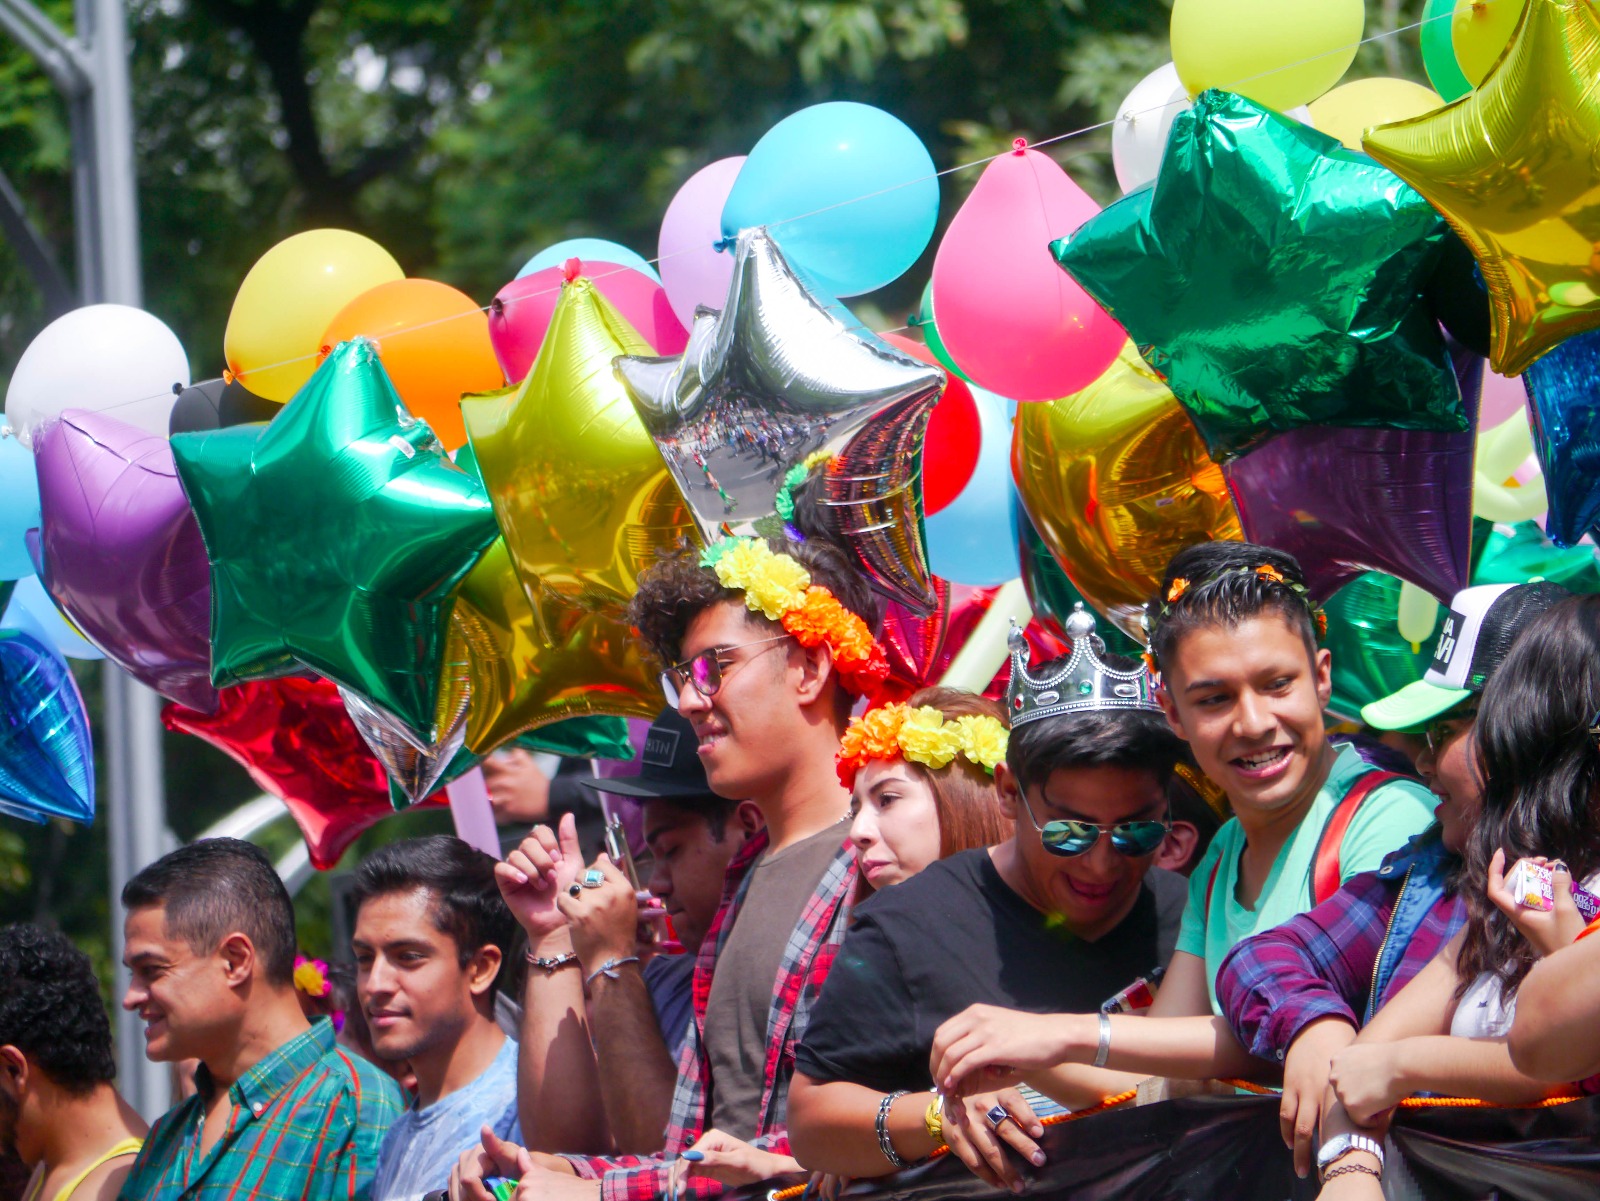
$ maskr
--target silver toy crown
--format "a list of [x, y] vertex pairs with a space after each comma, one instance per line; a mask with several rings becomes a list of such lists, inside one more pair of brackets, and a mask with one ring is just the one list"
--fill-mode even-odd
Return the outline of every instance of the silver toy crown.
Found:
[[1013, 730], [1029, 722], [1071, 713], [1116, 710], [1162, 711], [1153, 696], [1153, 682], [1144, 666], [1132, 671], [1119, 671], [1106, 666], [1099, 657], [1106, 651], [1103, 641], [1095, 634], [1096, 620], [1079, 602], [1063, 627], [1073, 646], [1069, 658], [1047, 677], [1037, 677], [1030, 673], [1030, 648], [1019, 626], [1013, 621], [1009, 638], [1011, 669], [1006, 694], [1010, 725]]

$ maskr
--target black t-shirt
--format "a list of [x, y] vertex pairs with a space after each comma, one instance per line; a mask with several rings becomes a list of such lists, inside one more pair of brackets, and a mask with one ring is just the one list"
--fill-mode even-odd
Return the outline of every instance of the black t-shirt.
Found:
[[1150, 869], [1135, 905], [1123, 922], [1094, 943], [1078, 940], [1019, 896], [1003, 879], [984, 848], [939, 860], [910, 879], [875, 894], [862, 904], [839, 951], [797, 1053], [797, 1069], [817, 1081], [846, 1080], [881, 1091], [931, 1089], [929, 1061], [934, 1033], [944, 1021], [978, 1002], [1038, 1013], [1087, 1013], [1171, 958], [1186, 897], [1185, 880], [1161, 869]]

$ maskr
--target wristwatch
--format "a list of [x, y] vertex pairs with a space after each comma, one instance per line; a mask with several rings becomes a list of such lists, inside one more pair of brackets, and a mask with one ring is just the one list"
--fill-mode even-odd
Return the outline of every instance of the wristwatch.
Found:
[[1381, 1142], [1363, 1135], [1346, 1133], [1337, 1135], [1324, 1143], [1318, 1151], [1317, 1164], [1319, 1176], [1335, 1161], [1352, 1151], [1362, 1151], [1376, 1157], [1380, 1170], [1384, 1164], [1384, 1151]]

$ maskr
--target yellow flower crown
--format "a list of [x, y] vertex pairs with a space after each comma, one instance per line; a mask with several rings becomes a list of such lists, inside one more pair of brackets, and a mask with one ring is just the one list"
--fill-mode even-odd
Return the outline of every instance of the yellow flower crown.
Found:
[[862, 618], [845, 608], [828, 588], [812, 583], [809, 571], [793, 557], [773, 551], [763, 539], [731, 536], [713, 543], [701, 554], [700, 565], [711, 569], [725, 588], [742, 591], [747, 608], [776, 622], [803, 646], [828, 645], [843, 687], [858, 695], [874, 697], [889, 675], [887, 656]]
[[913, 708], [903, 703], [894, 703], [871, 710], [851, 722], [842, 739], [837, 765], [838, 776], [846, 788], [853, 788], [857, 773], [868, 761], [902, 759], [936, 770], [946, 767], [959, 755], [992, 774], [996, 765], [1005, 759], [1009, 734], [1001, 722], [988, 715], [964, 715], [947, 721], [938, 708], [927, 706]]

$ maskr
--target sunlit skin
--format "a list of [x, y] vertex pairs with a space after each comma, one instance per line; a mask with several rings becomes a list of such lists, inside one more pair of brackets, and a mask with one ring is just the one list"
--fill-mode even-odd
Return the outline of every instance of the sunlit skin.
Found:
[[1164, 821], [1168, 810], [1165, 789], [1151, 772], [1114, 766], [1080, 766], [1053, 771], [1042, 787], [1029, 788], [1026, 800], [1033, 820], [1022, 809], [1023, 801], [1016, 779], [1004, 763], [995, 770], [1002, 811], [1015, 822], [1013, 838], [989, 850], [996, 867], [1007, 884], [1039, 911], [1058, 918], [1074, 935], [1092, 942], [1117, 927], [1133, 908], [1154, 854], [1133, 859], [1116, 851], [1104, 831], [1089, 850], [1077, 856], [1060, 857], [1044, 848], [1037, 826], [1053, 820], [1080, 820], [1108, 826], [1135, 821]]
[[163, 905], [130, 910], [125, 922], [125, 962], [130, 971], [130, 982], [122, 1004], [145, 1022], [145, 1053], [152, 1062], [167, 1062], [189, 1059], [210, 1060], [231, 1043], [243, 1005], [228, 977], [237, 966], [226, 953], [228, 942], [211, 954], [198, 954], [167, 930]]
[[742, 802], [725, 823], [721, 841], [714, 839], [706, 819], [691, 807], [664, 800], [645, 801], [643, 812], [645, 839], [652, 854], [652, 869], [645, 887], [662, 902], [680, 943], [690, 955], [697, 952], [721, 902], [726, 867], [749, 833], [761, 828], [760, 812], [751, 802]]
[[914, 769], [901, 760], [876, 760], [866, 763], [858, 773], [852, 795], [850, 836], [863, 877], [876, 889], [889, 887], [911, 877], [939, 858], [941, 833], [932, 790]]
[[1436, 720], [1430, 726], [1437, 751], [1426, 745], [1416, 761], [1418, 771], [1439, 800], [1435, 813], [1444, 846], [1453, 853], [1460, 854], [1481, 813], [1483, 784], [1478, 769], [1475, 736], [1475, 716], [1476, 698], [1471, 698]]

